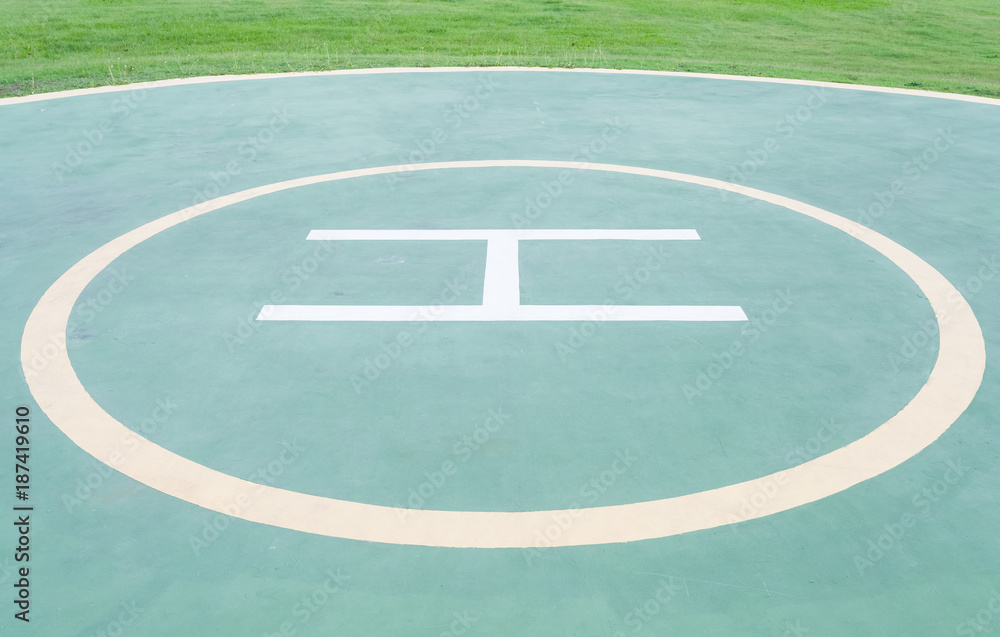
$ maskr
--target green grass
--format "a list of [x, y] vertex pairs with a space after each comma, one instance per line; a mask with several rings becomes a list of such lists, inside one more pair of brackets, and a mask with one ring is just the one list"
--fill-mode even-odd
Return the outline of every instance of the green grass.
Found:
[[0, 0], [0, 96], [188, 76], [319, 70], [381, 66], [504, 65], [657, 69], [802, 78], [1000, 96], [1000, 3], [996, 0], [403, 0], [382, 2], [347, 0]]

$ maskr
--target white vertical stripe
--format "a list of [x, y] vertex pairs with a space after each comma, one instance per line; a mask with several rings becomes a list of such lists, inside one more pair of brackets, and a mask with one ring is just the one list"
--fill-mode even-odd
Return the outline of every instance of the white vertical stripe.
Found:
[[519, 263], [518, 240], [505, 237], [489, 239], [487, 243], [487, 254], [483, 294], [483, 309], [489, 314], [496, 316], [497, 321], [515, 313], [520, 303], [519, 284]]

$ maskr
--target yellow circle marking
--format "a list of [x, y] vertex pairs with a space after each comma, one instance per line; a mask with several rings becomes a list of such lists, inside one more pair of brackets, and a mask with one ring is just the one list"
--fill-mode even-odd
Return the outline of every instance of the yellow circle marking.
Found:
[[[928, 263], [888, 238], [853, 221], [794, 199], [719, 180], [648, 168], [563, 161], [489, 160], [401, 165], [352, 170], [286, 181], [231, 194], [164, 216], [110, 241], [75, 264], [46, 291], [27, 320], [22, 341], [22, 363], [32, 395], [54, 424], [86, 452], [145, 485], [204, 508], [259, 523], [328, 536], [386, 543], [451, 547], [510, 548], [537, 546], [540, 535], [549, 532], [546, 546], [567, 546], [625, 542], [664, 537], [770, 515], [825, 498], [891, 469], [928, 447], [966, 410], [980, 386], [985, 368], [985, 346], [979, 322], [957, 289]], [[910, 276], [928, 300], [939, 324], [939, 353], [927, 383], [903, 409], [866, 436], [832, 452], [782, 472], [733, 485], [666, 499], [585, 509], [514, 512], [411, 510], [326, 498], [260, 485], [216, 471], [169, 451], [139, 436], [104, 411], [81, 385], [64, 346], [41, 370], [33, 368], [31, 358], [65, 335], [71, 310], [89, 282], [123, 253], [147, 239], [188, 219], [263, 195], [307, 185], [396, 172], [485, 167], [528, 167], [591, 170], [653, 177], [711, 187], [765, 201], [805, 215], [848, 233], [884, 255]], [[747, 516], [745, 502], [754, 504]]]

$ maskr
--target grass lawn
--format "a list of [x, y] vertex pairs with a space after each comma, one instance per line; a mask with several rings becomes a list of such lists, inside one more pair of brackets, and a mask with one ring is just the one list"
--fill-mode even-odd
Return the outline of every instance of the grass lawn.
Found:
[[0, 96], [188, 76], [395, 66], [509, 65], [657, 69], [787, 77], [917, 88], [1000, 97], [1000, 0], [397, 0], [391, 1], [321, 0], [0, 0]]

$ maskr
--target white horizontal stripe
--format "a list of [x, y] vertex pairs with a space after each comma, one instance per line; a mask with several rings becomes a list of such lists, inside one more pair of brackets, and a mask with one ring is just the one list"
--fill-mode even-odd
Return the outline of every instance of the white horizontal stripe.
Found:
[[498, 229], [398, 229], [376, 230], [317, 230], [310, 231], [306, 239], [312, 240], [372, 241], [379, 240], [448, 240], [452, 241], [467, 240], [484, 240], [503, 238], [522, 240], [632, 240], [641, 241], [664, 240], [699, 240], [700, 236], [694, 229], [528, 229], [520, 230]]
[[406, 306], [293, 305], [264, 305], [256, 319], [262, 321], [379, 322], [433, 321], [472, 322], [499, 321], [733, 321], [747, 321], [747, 317], [740, 306], [690, 306], [676, 305], [654, 306], [546, 305], [522, 305], [513, 307], [493, 308], [479, 305]]

